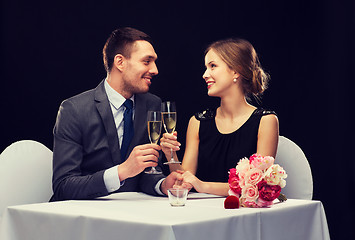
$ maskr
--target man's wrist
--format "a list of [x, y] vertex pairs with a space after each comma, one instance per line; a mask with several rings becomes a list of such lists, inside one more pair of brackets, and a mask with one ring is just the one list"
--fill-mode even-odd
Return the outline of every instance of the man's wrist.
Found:
[[162, 178], [164, 179], [161, 179], [158, 183], [160, 182], [159, 191], [157, 191], [158, 194], [163, 195], [167, 195], [166, 183], [165, 179], [166, 181], [166, 178]]
[[118, 178], [119, 176], [120, 181], [123, 181], [128, 178], [128, 176], [124, 167], [123, 165], [122, 167], [122, 163], [120, 166], [119, 164], [117, 168], [118, 174]]

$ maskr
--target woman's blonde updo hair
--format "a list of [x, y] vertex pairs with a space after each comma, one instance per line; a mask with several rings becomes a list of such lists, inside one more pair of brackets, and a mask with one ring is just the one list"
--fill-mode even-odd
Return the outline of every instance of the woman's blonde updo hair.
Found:
[[261, 66], [256, 52], [253, 46], [247, 41], [243, 39], [225, 39], [213, 43], [206, 49], [205, 53], [206, 55], [208, 51], [213, 50], [226, 63], [229, 68], [235, 71], [241, 75], [242, 86], [243, 90], [245, 96], [253, 95], [258, 98], [267, 88], [269, 77], [268, 73], [265, 73]]

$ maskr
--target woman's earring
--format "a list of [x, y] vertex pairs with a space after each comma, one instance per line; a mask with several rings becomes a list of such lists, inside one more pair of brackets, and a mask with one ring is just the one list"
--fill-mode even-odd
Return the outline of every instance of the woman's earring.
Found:
[[235, 84], [237, 82], [237, 78], [234, 78], [233, 81]]

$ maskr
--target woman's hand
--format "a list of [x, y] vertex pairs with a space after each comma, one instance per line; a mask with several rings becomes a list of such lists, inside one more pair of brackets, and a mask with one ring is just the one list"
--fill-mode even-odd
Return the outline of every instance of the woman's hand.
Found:
[[[199, 179], [194, 175], [190, 172], [188, 171], [186, 171], [182, 173], [183, 183], [182, 185], [183, 187], [191, 189], [191, 187], [194, 187], [196, 191], [201, 193], [204, 192], [205, 182], [204, 182]], [[178, 172], [180, 172], [179, 170]]]
[[177, 133], [176, 131], [171, 134], [167, 133], [164, 133], [162, 138], [160, 140], [160, 145], [162, 149], [162, 150], [169, 160], [171, 153], [171, 151], [175, 152], [180, 150], [180, 148], [181, 144], [177, 141]]

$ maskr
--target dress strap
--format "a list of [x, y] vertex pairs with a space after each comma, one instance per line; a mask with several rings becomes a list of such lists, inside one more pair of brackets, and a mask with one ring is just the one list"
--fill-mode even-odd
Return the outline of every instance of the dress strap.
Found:
[[200, 121], [203, 120], [207, 120], [214, 119], [214, 118], [216, 114], [216, 109], [206, 109], [206, 110], [199, 112], [195, 113], [195, 115], [194, 115], [196, 119]]
[[276, 112], [275, 112], [271, 110], [267, 110], [260, 108], [259, 108], [255, 110], [254, 115], [263, 116], [272, 114], [277, 116]]
[[[216, 109], [206, 109], [206, 110], [195, 113], [194, 116], [195, 116], [197, 120], [201, 121], [202, 120], [207, 120], [214, 119], [216, 115]], [[277, 116], [276, 112], [275, 112], [271, 110], [267, 110], [260, 108], [259, 108], [254, 111], [253, 115], [259, 116], [263, 116], [272, 114]]]

